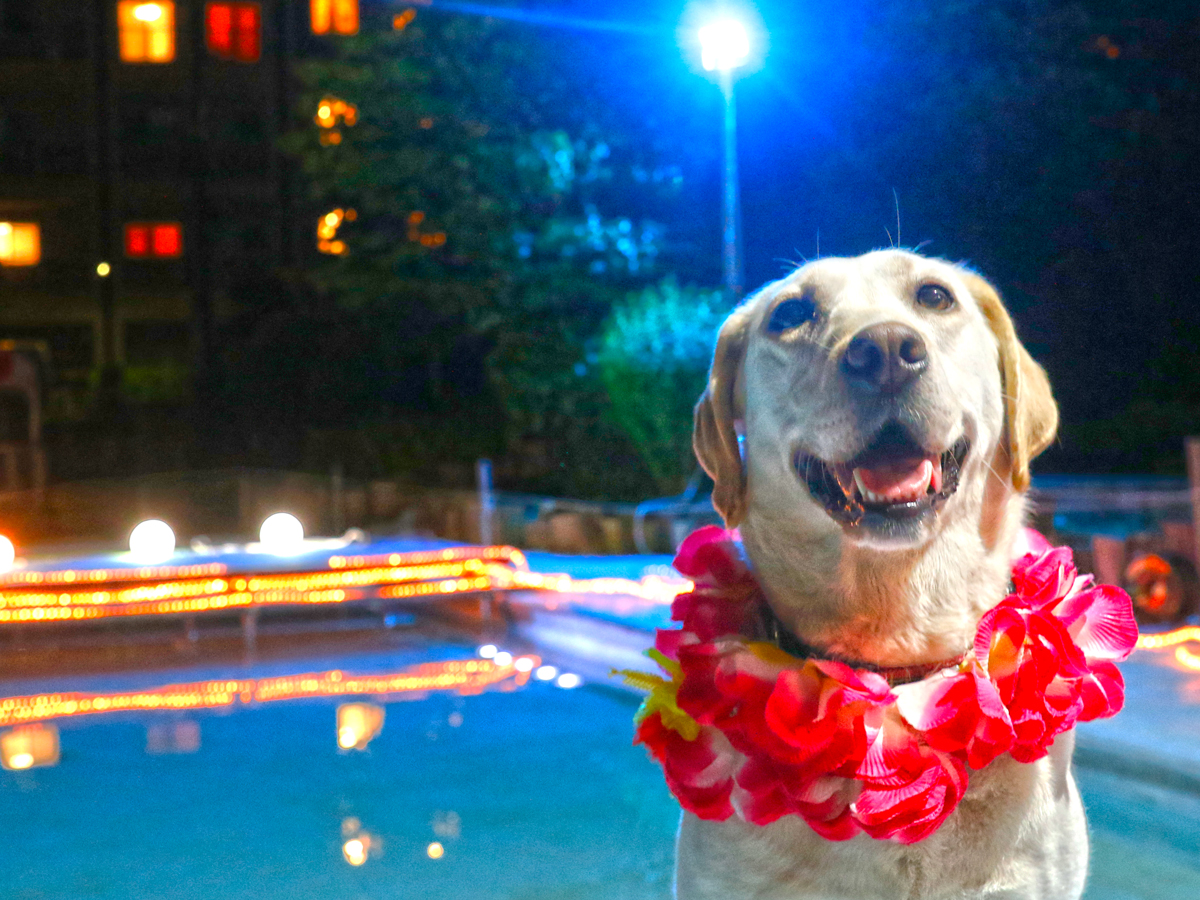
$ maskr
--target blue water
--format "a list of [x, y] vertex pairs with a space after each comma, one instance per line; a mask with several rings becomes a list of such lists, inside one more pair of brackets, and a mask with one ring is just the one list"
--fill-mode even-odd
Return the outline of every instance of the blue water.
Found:
[[[0, 774], [0, 897], [22, 900], [179, 898], [186, 900], [485, 897], [489, 900], [668, 899], [677, 808], [644, 751], [630, 745], [632, 698], [594, 685], [567, 691], [535, 680], [522, 689], [467, 696], [434, 693], [417, 700], [387, 700], [385, 728], [364, 753], [336, 748], [335, 701], [289, 701], [188, 717], [200, 727], [200, 748], [192, 754], [148, 755], [147, 725], [180, 722], [177, 715], [98, 717], [61, 721], [62, 760], [57, 767]], [[1192, 900], [1200, 895], [1200, 798], [1084, 769], [1078, 773], [1093, 836], [1093, 870], [1087, 900]], [[470, 656], [471, 647], [439, 644], [402, 652], [337, 660], [348, 672], [399, 668], [419, 657], [441, 659]], [[379, 849], [359, 868], [343, 860], [342, 844], [360, 828]], [[289, 665], [292, 672], [323, 670], [330, 659], [315, 656]], [[285, 669], [275, 662], [238, 673], [258, 677]], [[444, 857], [431, 860], [427, 849], [434, 840], [444, 845]]]
[[[288, 701], [221, 714], [191, 716], [200, 726], [201, 748], [193, 754], [148, 756], [146, 723], [179, 720], [168, 716], [64, 721], [61, 726], [62, 759], [57, 767], [0, 773], [0, 896], [17, 900], [52, 898], [195, 898], [204, 900], [342, 898], [612, 898], [669, 896], [672, 834], [678, 812], [654, 766], [630, 743], [632, 700], [593, 688], [566, 690], [535, 681], [522, 690], [469, 696], [436, 693], [418, 701], [387, 702], [385, 728], [364, 753], [336, 748], [335, 702]], [[355, 818], [383, 849], [357, 869], [342, 859], [343, 827]], [[433, 840], [444, 844], [444, 857], [431, 860], [426, 850]], [[353, 660], [342, 660], [348, 670], [359, 671]], [[457, 819], [459, 836], [445, 825]]]

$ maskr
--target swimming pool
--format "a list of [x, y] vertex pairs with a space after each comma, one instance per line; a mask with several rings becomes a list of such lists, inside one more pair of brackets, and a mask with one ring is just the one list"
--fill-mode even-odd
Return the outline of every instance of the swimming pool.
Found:
[[[60, 720], [61, 760], [55, 767], [0, 772], [0, 886], [14, 900], [73, 898], [290, 898], [483, 898], [505, 900], [668, 898], [678, 809], [643, 750], [629, 744], [634, 697], [592, 684], [570, 690], [532, 677], [523, 686], [509, 679], [473, 696], [439, 690], [388, 695], [384, 727], [364, 751], [340, 750], [335, 709], [347, 697], [242, 703], [213, 711], [108, 714]], [[1094, 870], [1088, 900], [1181, 900], [1200, 896], [1200, 798], [1082, 769], [1079, 781], [1091, 814]], [[423, 663], [475, 659], [475, 645], [406, 634], [368, 651], [240, 664], [53, 680], [55, 690], [117, 690], [213, 678], [271, 680], [295, 672], [384, 673]], [[0, 684], [0, 697], [46, 689], [45, 681]]]

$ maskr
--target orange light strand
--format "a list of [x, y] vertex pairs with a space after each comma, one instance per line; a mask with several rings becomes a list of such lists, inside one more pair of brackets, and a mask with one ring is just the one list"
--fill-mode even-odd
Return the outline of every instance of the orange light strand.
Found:
[[[516, 670], [515, 662], [502, 666], [490, 660], [470, 659], [421, 664], [396, 673], [353, 675], [338, 670], [259, 679], [226, 679], [168, 685], [145, 690], [108, 694], [69, 692], [0, 698], [0, 727], [77, 716], [119, 712], [200, 709], [316, 697], [359, 695], [379, 696], [431, 690], [455, 690], [466, 693], [477, 692], [510, 678], [523, 684], [529, 673]], [[542, 662], [538, 656], [527, 657], [536, 668]]]

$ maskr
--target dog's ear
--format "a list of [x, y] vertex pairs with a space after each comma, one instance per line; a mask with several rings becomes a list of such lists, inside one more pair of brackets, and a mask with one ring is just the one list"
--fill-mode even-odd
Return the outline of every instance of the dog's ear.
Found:
[[749, 310], [744, 306], [734, 311], [727, 319], [720, 330], [706, 389], [695, 407], [694, 416], [693, 447], [700, 464], [714, 481], [713, 504], [730, 529], [736, 527], [744, 516], [745, 508], [746, 483], [735, 424], [736, 412], [736, 386], [746, 347], [750, 318]]
[[1032, 358], [1017, 338], [1014, 327], [997, 291], [984, 279], [972, 273], [966, 273], [968, 288], [978, 303], [998, 342], [1004, 394], [1006, 427], [1013, 485], [1019, 490], [1027, 489], [1030, 482], [1030, 462], [1054, 440], [1058, 423], [1058, 410], [1045, 371]]

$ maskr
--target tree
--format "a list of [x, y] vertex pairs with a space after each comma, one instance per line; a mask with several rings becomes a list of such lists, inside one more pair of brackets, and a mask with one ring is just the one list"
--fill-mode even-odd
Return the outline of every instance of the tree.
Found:
[[[323, 252], [307, 277], [313, 290], [390, 340], [377, 348], [379, 372], [407, 372], [420, 386], [406, 400], [378, 413], [381, 420], [459, 411], [454, 427], [497, 404], [505, 409], [504, 444], [511, 453], [532, 453], [544, 461], [541, 472], [510, 486], [637, 495], [647, 484], [645, 469], [614, 473], [602, 460], [635, 456], [621, 432], [608, 419], [603, 387], [589, 369], [585, 350], [615, 299], [660, 274], [662, 259], [673, 251], [653, 217], [680, 190], [678, 169], [658, 163], [657, 154], [597, 104], [581, 102], [580, 86], [564, 76], [562, 60], [573, 52], [558, 39], [551, 49], [538, 33], [487, 19], [427, 13], [373, 22], [365, 9], [362, 32], [331, 44], [328, 58], [298, 65], [300, 123], [285, 146], [301, 163]], [[454, 441], [430, 440], [443, 449]]]

